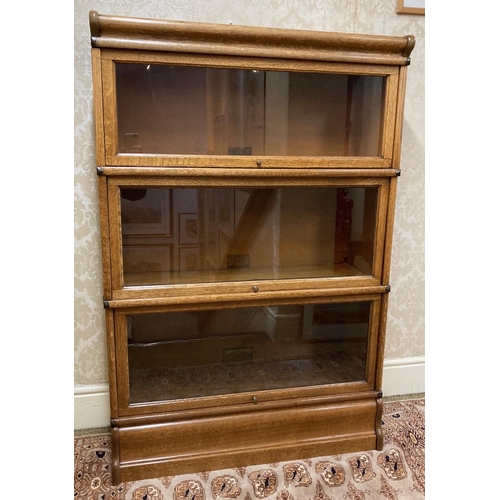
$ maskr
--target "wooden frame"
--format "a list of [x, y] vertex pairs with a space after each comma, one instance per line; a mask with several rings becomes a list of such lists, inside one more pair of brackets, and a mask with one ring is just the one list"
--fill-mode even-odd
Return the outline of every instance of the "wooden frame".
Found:
[[[298, 289], [305, 287], [327, 289], [341, 287], [348, 287], [356, 283], [364, 283], [377, 286], [381, 282], [384, 244], [387, 221], [387, 204], [389, 193], [389, 179], [384, 177], [366, 178], [354, 178], [316, 177], [301, 181], [304, 186], [333, 187], [378, 187], [376, 220], [373, 244], [372, 276], [354, 276], [344, 277], [256, 280], [237, 282], [218, 282], [190, 285], [189, 289], [166, 286], [145, 284], [139, 287], [125, 287], [123, 272], [123, 241], [121, 235], [111, 239], [110, 245], [112, 258], [114, 263], [112, 274], [113, 289], [111, 296], [112, 300], [162, 298], [191, 295], [208, 296], [215, 294], [251, 293], [249, 300], [253, 300], [253, 287], [258, 286], [262, 292]], [[191, 186], [193, 181], [189, 179], [171, 177], [167, 178], [161, 177], [122, 176], [108, 178], [109, 206], [109, 222], [113, 229], [113, 234], [119, 235], [121, 229], [120, 210], [120, 189], [125, 187], [146, 188], [166, 188], [170, 191], [176, 187]], [[238, 187], [257, 187], [292, 188], [297, 186], [296, 182], [287, 177], [271, 178], [251, 178], [247, 179], [236, 177], [219, 177], [200, 180], [196, 183], [196, 188]], [[229, 234], [220, 228], [219, 219], [214, 209], [213, 214], [214, 248], [206, 253], [214, 270], [218, 268], [221, 261], [220, 240], [229, 238]], [[180, 239], [181, 245], [196, 243], [195, 239], [188, 241]], [[216, 196], [215, 190], [207, 189], [207, 193], [211, 193]], [[187, 214], [179, 214], [179, 219]]]
[[228, 25], [149, 19], [131, 18], [103, 15], [91, 10], [89, 17], [92, 47], [158, 51], [179, 52], [185, 54], [203, 54], [258, 58], [276, 58], [302, 61], [306, 60], [360, 63], [367, 62], [372, 64], [401, 66], [408, 64], [407, 58], [413, 49], [416, 40], [411, 34], [403, 37], [305, 31], [293, 31], [284, 29], [248, 27]]
[[[113, 430], [116, 435], [115, 453], [119, 448], [120, 459], [113, 468], [114, 483], [152, 475], [152, 468], [157, 476], [198, 470], [202, 461], [209, 461], [215, 468], [236, 467], [255, 462], [258, 456], [265, 461], [298, 459], [303, 456], [316, 456], [328, 453], [341, 453], [354, 449], [379, 449], [381, 432], [372, 422], [380, 418], [378, 397], [374, 368], [380, 356], [378, 348], [378, 333], [381, 310], [380, 295], [366, 294], [346, 300], [371, 301], [370, 316], [370, 331], [366, 367], [366, 381], [308, 387], [203, 397], [164, 402], [129, 403], [126, 315], [165, 311], [165, 308], [115, 310], [116, 333], [116, 365], [117, 389], [110, 397], [117, 400], [119, 417], [113, 419]], [[276, 425], [283, 425], [285, 415], [294, 433], [267, 432]], [[346, 301], [345, 297], [327, 297], [305, 301], [333, 302]], [[211, 438], [210, 446], [203, 436], [213, 436], [215, 432], [224, 434], [223, 442]], [[309, 431], [306, 436], [299, 430], [304, 428], [303, 418], [307, 418]], [[193, 446], [191, 436], [195, 431], [201, 442]], [[232, 450], [228, 442], [244, 446]], [[255, 429], [248, 442], [248, 427]], [[249, 451], [242, 453], [243, 447], [247, 450], [258, 450], [258, 455]], [[345, 412], [350, 418], [340, 417], [339, 412]], [[282, 304], [295, 303], [290, 300], [281, 300]], [[263, 426], [265, 433], [256, 431]], [[325, 423], [330, 430], [325, 434]], [[195, 308], [207, 309], [201, 304]], [[331, 427], [337, 430], [332, 436]], [[180, 310], [168, 307], [168, 311]]]
[[118, 166], [140, 166], [157, 167], [174, 166], [224, 168], [231, 167], [263, 169], [268, 168], [330, 168], [335, 165], [344, 168], [389, 168], [394, 138], [394, 115], [397, 100], [398, 70], [393, 66], [376, 66], [365, 64], [360, 65], [335, 63], [321, 63], [302, 61], [299, 67], [296, 62], [283, 62], [279, 69], [291, 71], [306, 71], [344, 75], [365, 75], [386, 77], [383, 114], [380, 120], [384, 123], [380, 157], [333, 156], [327, 157], [305, 156], [258, 156], [153, 154], [141, 153], [118, 153], [118, 132], [115, 63], [165, 64], [172, 65], [187, 65], [195, 67], [231, 68], [261, 70], [276, 70], [276, 61], [249, 59], [245, 61], [241, 58], [215, 56], [167, 54], [152, 52], [133, 52], [109, 50], [103, 50], [101, 55], [103, 86], [107, 91], [104, 100], [104, 125], [106, 132], [106, 164]]
[[[106, 320], [112, 437], [112, 483], [212, 469], [231, 468], [260, 463], [372, 449], [383, 449], [381, 389], [390, 277], [391, 249], [395, 216], [397, 183], [400, 172], [403, 113], [407, 68], [416, 38], [300, 31], [105, 16], [90, 12], [97, 172], [99, 179], [100, 226], [102, 243], [103, 293]], [[383, 76], [385, 86], [380, 123], [372, 123], [380, 146], [380, 156], [351, 156], [361, 150], [349, 147], [349, 131], [342, 140], [344, 156], [295, 156], [223, 155], [230, 132], [230, 118], [221, 115], [207, 116], [207, 125], [215, 120], [220, 131], [205, 155], [149, 154], [139, 152], [118, 153], [117, 120], [116, 69], [118, 62], [263, 71], [333, 73], [348, 77], [345, 127], [348, 131], [351, 114], [360, 115], [358, 76]], [[357, 302], [370, 301], [369, 327], [364, 381], [231, 393], [214, 396], [130, 403], [127, 316], [153, 313], [227, 310], [245, 307], [273, 307]], [[372, 275], [298, 278], [214, 280], [210, 270], [224, 264], [228, 256], [226, 250], [235, 228], [235, 200], [220, 188], [288, 188], [325, 187], [376, 187], [376, 209], [363, 207], [363, 224], [373, 228]], [[133, 221], [122, 226], [121, 188], [161, 189], [169, 196], [147, 230]], [[160, 253], [161, 266], [170, 266], [178, 276], [178, 281], [130, 285], [124, 276], [123, 253], [139, 252], [136, 264], [151, 270], [142, 250]], [[191, 201], [174, 202], [175, 188], [202, 188], [220, 198], [211, 214], [199, 210]], [[188, 257], [207, 255], [207, 280], [194, 283], [181, 280], [189, 272]], [[199, 234], [211, 224], [214, 248], [208, 249], [206, 241], [184, 232], [179, 239], [177, 230], [196, 213]], [[249, 153], [245, 144], [228, 143], [237, 152]], [[363, 248], [365, 228], [363, 238], [355, 243]], [[169, 248], [170, 258], [161, 249]]]
[[[253, 393], [228, 394], [219, 396], [211, 396], [199, 397], [195, 400], [185, 399], [170, 401], [157, 401], [130, 403], [127, 339], [126, 316], [143, 314], [164, 312], [212, 310], [216, 309], [241, 307], [246, 305], [246, 301], [240, 302], [234, 301], [228, 305], [195, 303], [183, 306], [176, 306], [147, 308], [115, 309], [116, 347], [118, 355], [117, 371], [118, 389], [117, 398], [119, 402], [120, 415], [126, 416], [141, 415], [145, 416], [150, 413], [166, 412], [205, 408], [208, 413], [212, 412], [211, 408], [215, 404], [219, 407], [242, 404], [252, 401]], [[341, 296], [314, 296], [302, 299], [289, 297], [274, 301], [260, 302], [266, 305], [277, 305], [327, 303], [340, 303], [348, 301], [371, 301], [369, 329], [370, 330], [367, 357], [365, 381], [354, 382], [305, 388], [301, 387], [283, 390], [279, 389], [259, 391], [259, 401], [277, 401], [307, 396], [322, 396], [374, 390], [375, 380], [374, 368], [377, 356], [377, 340], [380, 317], [380, 294], [367, 293], [349, 297]]]
[[425, 15], [425, 0], [397, 0], [396, 7], [396, 13], [400, 14]]

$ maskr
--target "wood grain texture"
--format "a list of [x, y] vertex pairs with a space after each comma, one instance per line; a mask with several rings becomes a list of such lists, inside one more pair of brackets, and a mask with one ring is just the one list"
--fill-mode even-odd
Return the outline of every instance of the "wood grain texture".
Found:
[[247, 401], [215, 405], [211, 404], [204, 407], [183, 409], [179, 410], [179, 406], [170, 406], [167, 411], [157, 412], [158, 405], [155, 405], [155, 413], [149, 412], [140, 415], [136, 413], [129, 416], [124, 416], [113, 419], [114, 425], [118, 427], [123, 427], [164, 423], [187, 419], [214, 418], [218, 416], [225, 416], [244, 413], [254, 413], [266, 410], [285, 409], [292, 405], [294, 408], [343, 402], [355, 400], [373, 399], [378, 397], [379, 391], [367, 390], [362, 390], [358, 384], [353, 392], [329, 394], [322, 394], [324, 388], [319, 388], [318, 394], [300, 394], [305, 392], [303, 388], [296, 388], [302, 392], [294, 394], [295, 398], [283, 399], [271, 399], [269, 395], [270, 391], [260, 397], [258, 403]]
[[[375, 415], [375, 400], [352, 401], [333, 404], [297, 407], [292, 410], [280, 409], [214, 418], [210, 417], [170, 422], [166, 425], [157, 424], [152, 430], [140, 425], [133, 433], [131, 428], [121, 428], [121, 460], [125, 462], [163, 458], [168, 449], [168, 456], [196, 453], [202, 455], [212, 452], [226, 452], [231, 445], [242, 450], [261, 446], [282, 445], [302, 440], [311, 442], [319, 437], [331, 435], [331, 428], [336, 427], [336, 436], [346, 436], [361, 432], [375, 432], [372, 427]], [[210, 467], [216, 470], [224, 467]], [[297, 439], [298, 434], [302, 434], [302, 438]], [[358, 418], [351, 418], [356, 413]]]
[[[117, 378], [119, 390], [119, 409], [120, 417], [129, 416], [141, 416], [135, 422], [136, 426], [143, 423], [143, 417], [148, 415], [169, 414], [173, 418], [182, 420], [196, 416], [215, 416], [221, 413], [239, 413], [239, 410], [246, 412], [245, 405], [249, 405], [257, 411], [265, 411], [270, 408], [294, 408], [310, 402], [331, 402], [330, 398], [344, 395], [346, 399], [357, 399], [358, 394], [373, 390], [373, 382], [360, 381], [311, 386], [264, 390], [181, 399], [145, 402], [130, 404], [129, 399], [129, 382], [128, 357], [127, 316], [160, 312], [174, 312], [184, 309], [178, 306], [171, 309], [155, 308], [124, 309], [115, 311], [115, 316], [117, 363]], [[373, 305], [373, 315], [377, 316], [379, 310], [380, 295], [354, 296], [349, 302], [366, 301], [371, 301]], [[221, 308], [221, 304], [201, 304], [194, 306], [186, 307], [185, 311], [202, 310], [210, 310]], [[346, 297], [329, 299], [327, 303], [336, 303], [341, 300], [345, 302]], [[371, 356], [373, 361], [378, 354], [372, 346]], [[279, 301], [272, 304], [287, 305], [287, 301]], [[371, 327], [370, 333], [375, 333], [376, 321]], [[258, 405], [254, 404], [253, 396], [258, 395]], [[241, 308], [242, 304], [237, 304], [233, 306]], [[314, 303], [323, 303], [320, 299]], [[372, 364], [369, 368], [373, 371]]]
[[102, 84], [100, 51], [97, 49], [92, 49], [91, 53], [92, 61], [93, 98], [94, 123], [95, 137], [95, 144], [96, 166], [105, 166], [105, 138], [104, 127], [103, 104], [102, 97], [103, 99]]
[[[213, 169], [222, 168], [244, 168], [262, 171], [268, 168], [272, 169], [281, 168], [297, 169], [309, 167], [327, 169], [335, 168], [348, 169], [358, 169], [362, 168], [371, 169], [390, 168], [392, 163], [390, 158], [365, 157], [339, 157], [283, 156], [278, 157], [268, 156], [258, 157], [254, 156], [208, 155], [188, 155], [134, 154], [129, 153], [115, 154], [117, 150], [116, 131], [116, 123], [111, 123], [107, 117], [106, 122], [106, 132], [107, 136], [106, 145], [107, 154], [106, 161], [106, 166], [137, 167], [209, 167]], [[111, 133], [108, 140], [108, 129]], [[260, 165], [257, 165], [256, 161], [260, 161]]]
[[109, 221], [110, 231], [109, 229], [110, 243], [111, 269], [111, 274], [112, 290], [120, 289], [124, 286], [123, 269], [122, 243], [121, 224], [121, 202], [119, 189], [115, 186], [110, 184], [108, 187]]
[[386, 286], [372, 286], [374, 287], [352, 288], [316, 289], [312, 288], [299, 290], [260, 291], [256, 293], [249, 287], [248, 293], [243, 293], [204, 295], [186, 295], [166, 298], [160, 297], [129, 299], [109, 300], [109, 308], [124, 308], [155, 307], [188, 304], [199, 304], [203, 303], [214, 304], [237, 304], [243, 302], [247, 303], [249, 307], [284, 299], [291, 303], [296, 299], [309, 303], [322, 297], [349, 296], [363, 294], [373, 294], [386, 293]]
[[91, 37], [99, 37], [100, 35], [99, 18], [99, 14], [95, 11], [90, 11], [89, 16], [89, 21]]
[[115, 66], [113, 62], [108, 60], [102, 60], [101, 72], [102, 78], [102, 87], [103, 117], [106, 140], [105, 141], [105, 146], [106, 164], [108, 164], [108, 157], [116, 154], [118, 141], [117, 136], [117, 115], [116, 92], [116, 83]]
[[213, 470], [286, 460], [300, 459], [305, 456], [317, 456], [372, 449], [376, 446], [375, 420], [377, 411], [375, 400], [371, 399], [289, 409], [278, 409], [260, 413], [235, 415], [216, 418], [207, 418], [132, 427], [122, 427], [118, 429], [120, 444], [120, 474], [123, 482], [148, 477], [157, 477], [195, 472], [208, 469]]
[[116, 347], [115, 337], [114, 318], [114, 312], [108, 308], [105, 312], [107, 345], [108, 369], [109, 392], [110, 402], [110, 415], [112, 419], [119, 416], [118, 392], [117, 381]]
[[194, 53], [278, 58], [283, 59], [299, 59], [325, 61], [371, 63], [401, 66], [408, 64], [408, 48], [411, 44], [409, 37], [351, 34], [270, 28], [251, 27], [217, 24], [197, 23], [103, 15], [90, 11], [92, 44], [96, 47]]
[[117, 485], [122, 482], [120, 466], [120, 439], [119, 432], [118, 428], [113, 427], [111, 430], [112, 446], [112, 466], [111, 470], [112, 478], [112, 484]]
[[394, 230], [395, 213], [396, 207], [397, 188], [398, 178], [395, 177], [391, 179], [389, 187], [389, 193], [387, 206], [386, 229], [386, 235], [384, 251], [384, 256], [382, 276], [382, 285], [390, 285], [390, 276], [392, 253], [392, 246]]
[[382, 156], [386, 159], [392, 159], [394, 138], [395, 117], [398, 101], [398, 79], [397, 75], [392, 75], [387, 78], [386, 85], [385, 107], [384, 114], [384, 119], [382, 139]]
[[388, 303], [389, 299], [389, 293], [382, 295], [380, 307], [381, 307], [380, 322], [378, 337], [378, 346], [377, 365], [375, 371], [375, 390], [380, 391], [382, 390], [383, 369], [383, 365], [385, 345], [387, 322]]
[[[268, 390], [184, 399], [165, 401], [160, 401], [131, 404], [120, 404], [120, 418], [134, 418], [130, 425], [142, 425], [147, 423], [162, 422], [173, 420], [179, 421], [185, 419], [223, 416], [224, 415], [246, 413], [250, 411], [264, 412], [270, 409], [292, 409], [303, 405], [314, 404], [313, 401], [328, 404], [342, 400], [347, 402], [358, 398], [358, 394], [364, 394], [373, 388], [366, 382], [352, 382], [350, 383]], [[128, 378], [124, 378], [120, 383], [128, 384]], [[254, 403], [253, 398], [256, 394], [258, 398], [258, 403]], [[159, 415], [165, 415], [166, 421]], [[250, 406], [254, 409], [249, 410]]]
[[[382, 407], [380, 396], [388, 306], [388, 292], [397, 180], [400, 161], [407, 65], [416, 40], [413, 36], [394, 37], [191, 23], [101, 15], [92, 10], [89, 17], [91, 35], [96, 136], [96, 163], [100, 168], [99, 187], [103, 257], [103, 295], [109, 306], [106, 311], [113, 449], [112, 483], [184, 473], [370, 449], [381, 449], [384, 440], [381, 427]], [[158, 286], [138, 280], [136, 286], [124, 286], [120, 188], [229, 187], [302, 187], [307, 186], [378, 187], [374, 242], [372, 275], [359, 275], [338, 269], [332, 278], [319, 268], [314, 275], [290, 273], [291, 278], [247, 280], [236, 274], [233, 281], [194, 283], [171, 282]], [[119, 63], [182, 65], [211, 68], [231, 68], [380, 76], [386, 78], [381, 127], [381, 155], [376, 157], [332, 156], [257, 156], [140, 154], [136, 153], [118, 154], [118, 132], [115, 64]], [[309, 304], [345, 303], [371, 301], [365, 377], [355, 382], [246, 392], [163, 401], [130, 403], [127, 315]]]
[[382, 271], [383, 259], [384, 237], [385, 239], [387, 209], [388, 189], [387, 184], [380, 186], [378, 194], [375, 231], [373, 258], [373, 268], [372, 272], [373, 276], [380, 279]]
[[203, 182], [203, 179], [218, 178], [220, 182], [228, 186], [230, 182], [242, 184], [247, 179], [253, 178], [272, 179], [282, 182], [312, 182], [313, 179], [339, 177], [349, 178], [349, 183], [353, 180], [366, 178], [391, 177], [398, 176], [400, 172], [392, 168], [379, 168], [375, 166], [363, 168], [335, 168], [331, 164], [328, 168], [320, 169], [312, 168], [296, 169], [284, 168], [250, 168], [244, 167], [238, 168], [218, 167], [220, 168], [206, 167], [187, 168], [183, 167], [135, 167], [111, 166], [101, 167], [102, 175], [109, 177], [124, 177], [124, 182], [130, 185], [131, 181], [129, 178], [140, 177], [149, 177], [151, 181], [155, 179], [179, 179], [198, 183]]
[[[363, 287], [358, 289], [359, 295], [344, 297], [340, 295], [331, 296], [331, 295], [300, 298], [288, 298], [260, 300], [253, 303], [256, 307], [272, 305], [291, 305], [317, 303], [356, 302], [363, 301], [380, 300], [381, 296], [380, 294], [365, 293], [367, 288], [373, 287]], [[208, 310], [224, 308], [235, 308], [242, 307], [242, 302], [227, 302], [223, 303], [217, 302], [197, 302], [195, 306], [189, 303], [184, 303], [178, 304], [174, 303], [164, 304], [152, 307], [146, 306], [133, 306], [120, 309], [116, 307], [115, 312], [122, 312], [125, 314], [146, 314], [150, 312], [165, 312], [184, 311], [196, 309], [197, 310]], [[388, 292], [384, 286], [384, 293]], [[378, 286], [376, 290], [381, 290]]]
[[127, 325], [126, 318], [121, 314], [115, 312], [115, 341], [116, 363], [116, 379], [118, 394], [119, 415], [123, 416], [123, 409], [129, 407], [130, 396], [128, 358], [128, 346]]
[[294, 177], [295, 171], [287, 171], [284, 175], [239, 177], [232, 169], [232, 174], [223, 176], [215, 175], [205, 177], [189, 176], [157, 176], [151, 177], [129, 176], [109, 177], [109, 187], [117, 186], [136, 187], [180, 187], [185, 186], [200, 187], [204, 186], [214, 188], [219, 186], [228, 187], [259, 187], [310, 186], [314, 185], [321, 186], [367, 186], [382, 186], [388, 184], [389, 179], [380, 177], [371, 178], [368, 173], [360, 178], [352, 177], [344, 177], [343, 172], [336, 175]]
[[149, 298], [166, 298], [180, 296], [201, 296], [243, 294], [253, 292], [253, 287], [258, 286], [260, 292], [302, 290], [310, 288], [321, 289], [367, 288], [380, 285], [380, 278], [354, 276], [347, 278], [336, 277], [332, 278], [304, 279], [268, 280], [257, 280], [210, 283], [185, 284], [180, 285], [132, 286], [113, 291], [112, 300], [118, 300]]
[[395, 115], [395, 131], [394, 135], [392, 159], [393, 159], [392, 165], [395, 170], [400, 169], [403, 123], [406, 87], [407, 71], [406, 67], [400, 69], [397, 99], [397, 107]]
[[375, 370], [379, 361], [380, 353], [378, 349], [378, 339], [380, 319], [381, 310], [380, 303], [380, 299], [375, 301], [372, 301], [370, 311], [368, 343], [368, 348], [366, 362], [365, 379], [370, 388], [374, 388], [375, 384]]
[[[300, 442], [273, 447], [266, 447], [255, 449], [231, 451], [224, 453], [205, 454], [193, 456], [171, 457], [167, 456], [163, 459], [147, 461], [121, 463], [119, 474], [123, 481], [134, 481], [142, 479], [160, 477], [168, 475], [185, 474], [199, 471], [208, 467], [218, 469], [239, 467], [259, 464], [260, 462], [271, 463], [288, 460], [299, 460], [304, 456], [322, 456], [375, 449], [376, 439], [371, 432], [367, 432], [339, 438], [331, 435], [321, 440], [310, 442]], [[356, 418], [355, 413], [351, 417]]]
[[106, 177], [100, 175], [98, 178], [100, 217], [101, 243], [103, 286], [103, 300], [107, 300], [111, 299], [111, 289], [112, 285], [111, 280], [111, 263], [110, 246], [109, 223], [109, 217], [107, 181]]
[[[314, 63], [305, 60], [293, 61], [293, 64], [280, 60], [263, 61], [256, 57], [250, 58], [230, 57], [219, 57], [187, 54], [162, 54], [134, 51], [102, 50], [103, 68], [103, 87], [110, 90], [104, 95], [105, 121], [107, 141], [106, 164], [120, 166], [181, 166], [222, 168], [237, 166], [262, 169], [275, 167], [290, 168], [312, 167], [319, 168], [339, 167], [344, 168], [382, 168], [391, 166], [394, 103], [396, 99], [395, 83], [397, 79], [399, 68], [362, 64]], [[116, 119], [116, 91], [114, 65], [119, 62], [124, 63], [188, 65], [202, 67], [250, 68], [269, 69], [282, 71], [286, 69], [297, 72], [309, 71], [353, 75], [388, 76], [384, 109], [382, 114], [384, 123], [382, 148], [383, 158], [377, 157], [277, 156], [238, 156], [151, 154], [118, 153], [118, 125]]]
[[119, 49], [101, 49], [101, 60], [126, 63], [179, 65], [184, 65], [213, 68], [253, 69], [275, 71], [311, 72], [316, 73], [332, 73], [348, 75], [361, 75], [382, 76], [397, 75], [401, 68], [397, 66], [372, 64], [360, 62], [346, 63], [322, 61], [316, 61], [308, 59], [283, 59], [260, 57], [254, 55], [242, 56], [208, 55], [189, 53], [161, 52]]
[[[382, 271], [384, 238], [386, 227], [386, 213], [389, 179], [384, 177], [366, 178], [309, 177], [304, 179], [290, 179], [284, 176], [276, 178], [271, 177], [242, 179], [237, 177], [217, 178], [177, 178], [158, 177], [148, 178], [119, 176], [108, 178], [110, 211], [113, 215], [110, 222], [112, 271], [113, 290], [110, 303], [112, 308], [117, 300], [156, 299], [179, 296], [183, 297], [216, 295], [216, 296], [253, 293], [253, 286], [260, 286], [259, 298], [263, 292], [296, 291], [307, 289], [328, 289], [332, 288], [375, 285], [379, 284]], [[254, 278], [245, 281], [244, 270], [221, 270], [220, 283], [214, 275], [214, 283], [186, 283], [171, 277], [167, 272], [163, 278], [158, 276], [159, 283], [152, 281], [151, 273], [145, 275], [143, 281], [135, 273], [133, 286], [125, 285], [123, 269], [119, 188], [125, 186], [144, 188], [185, 186], [190, 187], [225, 187], [239, 185], [257, 187], [311, 186], [366, 187], [372, 186], [379, 187], [374, 241], [372, 276], [356, 276], [357, 272], [347, 270], [343, 275], [338, 269], [329, 271], [304, 274], [304, 278], [292, 275], [286, 279], [258, 280]], [[249, 274], [255, 273], [255, 269], [248, 269]], [[234, 279], [230, 278], [233, 271]]]
[[384, 446], [384, 436], [383, 429], [381, 423], [382, 423], [383, 407], [383, 403], [381, 398], [376, 398], [376, 416], [375, 420], [376, 424], [376, 451], [382, 451]]

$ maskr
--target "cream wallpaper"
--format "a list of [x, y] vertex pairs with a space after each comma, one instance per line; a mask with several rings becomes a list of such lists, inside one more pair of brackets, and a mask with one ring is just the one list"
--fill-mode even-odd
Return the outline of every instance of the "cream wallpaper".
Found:
[[396, 0], [241, 0], [75, 0], [74, 20], [75, 24], [74, 94], [75, 100], [75, 191], [74, 206], [75, 298], [74, 381], [76, 386], [107, 383], [107, 370], [104, 313], [102, 302], [101, 267], [98, 195], [95, 171], [90, 44], [88, 14], [91, 9], [103, 14], [109, 14], [191, 21], [373, 34], [400, 35], [413, 34], [417, 39], [409, 68], [403, 139], [402, 172], [399, 184], [389, 314], [386, 349], [386, 358], [400, 358], [424, 355], [424, 89], [425, 25], [423, 16], [399, 15], [395, 13]]

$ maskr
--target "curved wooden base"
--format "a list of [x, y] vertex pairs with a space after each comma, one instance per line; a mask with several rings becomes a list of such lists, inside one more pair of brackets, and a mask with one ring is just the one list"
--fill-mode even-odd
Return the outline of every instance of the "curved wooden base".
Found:
[[113, 428], [113, 484], [142, 479], [275, 462], [358, 451], [372, 450], [379, 446], [380, 416], [380, 399], [372, 398], [301, 407], [293, 407], [270, 410], [260, 410], [256, 407], [255, 412], [203, 418], [185, 419], [161, 423], [129, 425]]
[[377, 412], [376, 415], [376, 451], [382, 451], [383, 445], [384, 436], [381, 423], [382, 422], [383, 406], [382, 399], [378, 398], [376, 401]]

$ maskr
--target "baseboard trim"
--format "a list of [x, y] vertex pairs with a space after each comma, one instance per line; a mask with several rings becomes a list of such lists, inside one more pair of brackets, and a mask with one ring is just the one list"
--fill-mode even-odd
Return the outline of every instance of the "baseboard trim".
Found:
[[[384, 397], [421, 393], [425, 393], [425, 356], [407, 358], [389, 359], [384, 360], [383, 379], [383, 393]], [[74, 430], [80, 430], [106, 427], [110, 426], [109, 395], [109, 389], [107, 384], [75, 386], [74, 393]]]
[[95, 385], [75, 386], [74, 393], [74, 430], [101, 428], [110, 426], [109, 392], [109, 388], [108, 384]]
[[421, 393], [425, 393], [425, 356], [419, 356], [418, 357], [391, 359], [385, 359], [384, 364], [382, 390], [384, 397]]

